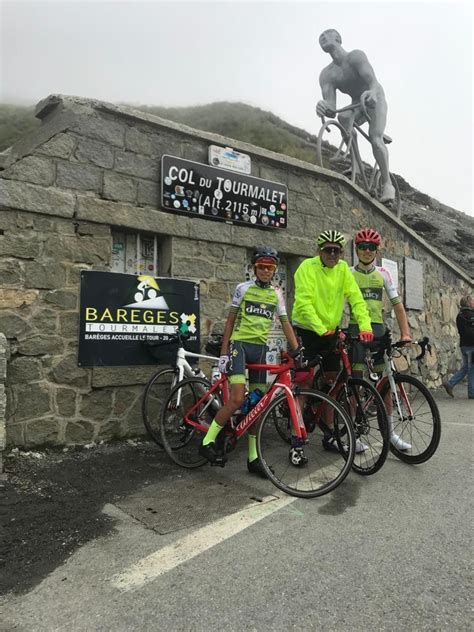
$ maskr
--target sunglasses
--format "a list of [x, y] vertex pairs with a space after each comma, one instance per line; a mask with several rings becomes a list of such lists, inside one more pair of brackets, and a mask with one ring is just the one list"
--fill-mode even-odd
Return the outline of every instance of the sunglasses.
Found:
[[328, 255], [335, 255], [340, 256], [342, 250], [338, 247], [324, 247], [320, 250], [322, 250], [322, 252]]
[[256, 263], [255, 266], [258, 270], [274, 272], [275, 271], [277, 266], [274, 264]]
[[374, 252], [377, 250], [377, 245], [373, 243], [366, 243], [365, 242], [357, 244], [357, 249], [364, 250], [368, 250]]

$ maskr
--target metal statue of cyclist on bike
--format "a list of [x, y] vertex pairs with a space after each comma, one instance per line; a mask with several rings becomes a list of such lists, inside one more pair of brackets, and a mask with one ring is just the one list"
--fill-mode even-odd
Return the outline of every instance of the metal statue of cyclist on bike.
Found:
[[336, 29], [327, 29], [319, 36], [319, 43], [323, 51], [328, 53], [332, 58], [332, 62], [321, 71], [319, 79], [323, 99], [317, 102], [316, 108], [317, 116], [335, 118], [337, 111], [336, 107], [337, 89], [352, 98], [352, 106], [339, 110], [338, 121], [351, 137], [353, 125], [369, 121], [369, 129], [368, 138], [371, 143], [375, 160], [380, 170], [381, 182], [380, 202], [386, 204], [395, 201], [396, 191], [389, 172], [389, 158], [384, 135], [387, 116], [387, 104], [383, 88], [377, 80], [373, 68], [362, 50], [345, 51], [342, 45], [342, 38]]

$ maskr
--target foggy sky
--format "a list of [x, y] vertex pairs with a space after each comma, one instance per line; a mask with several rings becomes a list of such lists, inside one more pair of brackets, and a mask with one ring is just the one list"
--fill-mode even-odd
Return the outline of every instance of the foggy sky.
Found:
[[[318, 75], [331, 58], [318, 47], [318, 36], [324, 29], [334, 27], [341, 33], [345, 50], [364, 49], [386, 94], [389, 110], [386, 132], [395, 140], [390, 147], [390, 168], [416, 188], [457, 209], [472, 214], [472, 13], [469, 2], [232, 2], [175, 2], [67, 1], [1, 1], [1, 100], [5, 103], [35, 103], [51, 93], [62, 93], [122, 103], [174, 106], [203, 104], [218, 101], [240, 101], [271, 111], [288, 122], [316, 135], [320, 125], [313, 108], [320, 97]], [[349, 102], [348, 96], [339, 96], [338, 107]]]

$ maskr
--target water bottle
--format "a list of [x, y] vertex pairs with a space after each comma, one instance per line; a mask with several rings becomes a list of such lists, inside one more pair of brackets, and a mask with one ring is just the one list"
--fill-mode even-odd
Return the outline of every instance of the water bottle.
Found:
[[196, 377], [204, 378], [206, 377], [203, 371], [199, 368], [195, 368], [194, 370], [193, 368], [193, 372]]
[[255, 390], [247, 394], [241, 407], [239, 411], [243, 414], [247, 414], [257, 403], [262, 397], [264, 393], [259, 389], [255, 389]]
[[217, 382], [221, 377], [221, 373], [218, 367], [218, 365], [213, 365], [211, 371], [211, 384], [213, 384]]

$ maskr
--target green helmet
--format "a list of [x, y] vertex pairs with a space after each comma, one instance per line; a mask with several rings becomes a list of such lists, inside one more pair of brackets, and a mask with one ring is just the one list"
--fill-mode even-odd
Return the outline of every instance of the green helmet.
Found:
[[321, 232], [317, 238], [317, 243], [318, 247], [322, 247], [325, 243], [329, 243], [340, 244], [341, 247], [344, 247], [345, 243], [346, 243], [343, 234], [336, 230], [327, 230], [322, 232]]

